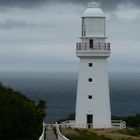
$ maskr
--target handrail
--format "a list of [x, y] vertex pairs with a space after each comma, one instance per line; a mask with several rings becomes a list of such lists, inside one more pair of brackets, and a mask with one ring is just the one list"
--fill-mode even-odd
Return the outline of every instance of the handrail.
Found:
[[123, 129], [127, 127], [126, 124], [126, 122], [121, 120], [112, 120], [112, 125], [114, 128], [118, 128]]
[[94, 43], [90, 46], [89, 44], [85, 43], [77, 43], [76, 45], [76, 49], [77, 51], [84, 50], [101, 50], [110, 51], [111, 48], [110, 45], [111, 47], [110, 43]]
[[58, 126], [57, 122], [55, 123], [56, 127], [56, 131], [58, 140], [70, 140], [68, 139], [63, 135], [61, 133]]
[[45, 136], [44, 138], [45, 132], [45, 126], [44, 128], [45, 123], [43, 123], [43, 131], [40, 137], [39, 136], [39, 140], [45, 140]]

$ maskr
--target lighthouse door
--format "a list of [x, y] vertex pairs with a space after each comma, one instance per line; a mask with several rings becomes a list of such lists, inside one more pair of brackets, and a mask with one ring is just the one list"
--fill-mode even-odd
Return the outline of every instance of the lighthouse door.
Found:
[[92, 49], [93, 49], [93, 39], [90, 39], [89, 42], [89, 48]]
[[87, 117], [87, 124], [88, 128], [92, 128], [93, 126], [93, 115], [92, 114], [88, 114]]

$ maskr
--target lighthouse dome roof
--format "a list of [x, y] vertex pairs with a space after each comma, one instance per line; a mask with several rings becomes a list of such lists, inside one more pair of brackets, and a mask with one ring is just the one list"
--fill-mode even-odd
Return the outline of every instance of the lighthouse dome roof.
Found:
[[105, 17], [105, 15], [101, 8], [100, 9], [99, 2], [92, 2], [88, 4], [88, 7], [84, 12], [82, 16], [83, 17]]

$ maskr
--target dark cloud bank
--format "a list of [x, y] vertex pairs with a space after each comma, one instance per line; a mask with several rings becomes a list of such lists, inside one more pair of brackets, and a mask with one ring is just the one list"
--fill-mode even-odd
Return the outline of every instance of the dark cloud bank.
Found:
[[[92, 1], [93, 0], [0, 0], [0, 6], [3, 7], [3, 6], [8, 7], [17, 7], [28, 8], [42, 5], [49, 2], [58, 2], [56, 3], [60, 2], [58, 3], [65, 2], [71, 2], [76, 4], [81, 3], [81, 4], [85, 4]], [[130, 2], [135, 4], [136, 6], [140, 6], [140, 0], [100, 0], [104, 8], [109, 10], [114, 9], [116, 8], [118, 4], [125, 3], [126, 3], [126, 4]], [[99, 0], [94, 0], [97, 1]]]

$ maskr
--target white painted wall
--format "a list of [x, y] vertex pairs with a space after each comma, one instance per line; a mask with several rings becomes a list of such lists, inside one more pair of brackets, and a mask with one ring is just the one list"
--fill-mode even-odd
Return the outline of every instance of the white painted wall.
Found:
[[[93, 114], [93, 127], [96, 128], [110, 128], [111, 126], [111, 118], [110, 103], [109, 88], [108, 84], [108, 80], [107, 63], [105, 58], [100, 58], [96, 59], [80, 59], [80, 71], [79, 76], [77, 93], [76, 108], [76, 124], [85, 124], [84, 127], [86, 127], [87, 121], [87, 114]], [[93, 78], [93, 82], [89, 83], [88, 81], [88, 78]], [[93, 97], [93, 99], [88, 99], [88, 95], [92, 95]], [[93, 67], [89, 67], [88, 63], [93, 63]]]
[[[86, 128], [87, 126], [87, 115], [92, 113], [93, 117], [93, 128], [108, 128], [112, 127], [111, 124], [111, 118], [110, 101], [108, 79], [107, 63], [107, 59], [110, 55], [110, 50], [103, 49], [103, 50], [99, 49], [99, 50], [94, 49], [88, 50], [84, 49], [80, 49], [76, 51], [77, 57], [81, 58], [80, 59], [80, 68], [78, 84], [77, 92], [76, 107], [76, 124], [78, 128], [80, 124], [80, 126]], [[88, 7], [85, 11], [82, 18], [82, 30], [84, 30], [81, 38], [81, 43], [89, 45], [90, 39], [93, 39], [93, 43], [105, 43], [106, 36], [105, 35], [105, 16], [103, 12], [99, 7], [99, 4], [96, 2], [92, 2], [94, 3], [90, 3]], [[93, 82], [89, 83], [87, 78], [92, 78]], [[93, 99], [88, 99], [88, 95], [92, 95]], [[93, 67], [89, 67], [89, 63], [93, 63]]]

